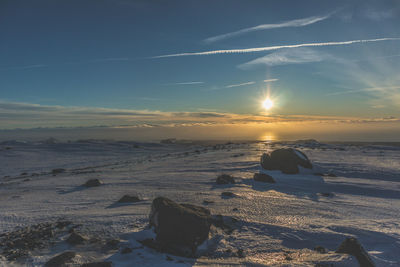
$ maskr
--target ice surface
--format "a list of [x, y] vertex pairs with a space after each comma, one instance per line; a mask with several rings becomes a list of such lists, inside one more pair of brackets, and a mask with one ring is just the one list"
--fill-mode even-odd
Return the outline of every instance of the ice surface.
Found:
[[[312, 266], [317, 262], [333, 263], [337, 266], [359, 266], [353, 257], [333, 253], [346, 236], [356, 236], [378, 266], [399, 266], [400, 234], [400, 147], [369, 145], [317, 145], [277, 143], [243, 143], [219, 145], [195, 144], [168, 144], [98, 141], [91, 141], [63, 143], [49, 142], [34, 143], [20, 142], [10, 142], [0, 144], [0, 234], [20, 227], [64, 218], [80, 224], [87, 235], [122, 239], [123, 246], [133, 247], [133, 252], [128, 254], [117, 252], [106, 254], [83, 247], [71, 248], [61, 240], [49, 250], [33, 252], [28, 266], [40, 266], [54, 255], [66, 249], [72, 249], [81, 254], [80, 261], [86, 262], [92, 259], [113, 261], [116, 266], [166, 266], [219, 265]], [[237, 219], [236, 230], [230, 235], [215, 231], [203, 249], [209, 251], [209, 256], [196, 259], [189, 259], [171, 256], [172, 261], [166, 260], [166, 255], [141, 246], [139, 241], [153, 234], [146, 228], [152, 199], [157, 196], [165, 196], [176, 201], [202, 205], [204, 200], [215, 201], [205, 206], [213, 213]], [[314, 165], [313, 171], [303, 172], [298, 175], [286, 175], [276, 171], [265, 171], [277, 180], [276, 185], [252, 181], [254, 172], [264, 171], [259, 168], [259, 158], [261, 153], [285, 146], [298, 148], [307, 155]], [[136, 194], [145, 201], [131, 204], [115, 205], [116, 201], [125, 194]], [[215, 178], [222, 173], [232, 174], [237, 182], [233, 185], [216, 185]], [[91, 178], [100, 178], [105, 184], [95, 188], [81, 188], [82, 183]], [[317, 244], [329, 250], [328, 254], [319, 254], [312, 250]], [[238, 197], [225, 199], [220, 197], [223, 191], [233, 191]], [[231, 254], [239, 249], [243, 249], [247, 257], [241, 259]], [[53, 176], [51, 170], [64, 167], [65, 172]], [[337, 177], [318, 176], [312, 173], [335, 173]]]

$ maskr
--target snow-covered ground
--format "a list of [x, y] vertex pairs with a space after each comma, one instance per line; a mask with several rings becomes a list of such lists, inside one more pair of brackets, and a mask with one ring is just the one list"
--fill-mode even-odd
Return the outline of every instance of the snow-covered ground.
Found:
[[[201, 143], [185, 143], [169, 144], [99, 141], [88, 141], [66, 143], [48, 142], [39, 143], [5, 142], [0, 144], [0, 234], [42, 222], [53, 222], [61, 219], [73, 221], [87, 237], [102, 239], [118, 238], [122, 240], [121, 247], [129, 247], [133, 249], [132, 253], [122, 254], [118, 251], [105, 252], [90, 244], [71, 247], [64, 242], [67, 233], [59, 236], [45, 249], [32, 251], [25, 265], [30, 266], [41, 266], [51, 257], [65, 250], [72, 250], [80, 253], [74, 264], [95, 261], [112, 261], [115, 266], [200, 266], [204, 265], [301, 266], [313, 266], [317, 263], [333, 263], [337, 266], [358, 266], [356, 259], [347, 255], [334, 253], [345, 237], [355, 236], [369, 253], [377, 266], [400, 266], [400, 146], [388, 145], [372, 145], [300, 143], [267, 143], [261, 142], [231, 143], [220, 145]], [[230, 234], [215, 230], [209, 240], [202, 247], [208, 255], [197, 259], [182, 258], [157, 252], [143, 246], [136, 241], [153, 234], [146, 229], [151, 202], [156, 196], [164, 196], [176, 201], [205, 206], [215, 215], [220, 214], [227, 220], [234, 218], [234, 231]], [[254, 173], [260, 171], [259, 158], [263, 153], [283, 146], [296, 147], [306, 154], [314, 164], [313, 170], [303, 170], [299, 175], [286, 175], [276, 171], [266, 172], [275, 178], [276, 184], [256, 182], [252, 179]], [[232, 174], [236, 179], [236, 185], [216, 185], [215, 178], [222, 173]], [[116, 204], [117, 199], [126, 194], [136, 194], [145, 201], [132, 204]], [[82, 188], [82, 184], [91, 178], [99, 178], [105, 184], [92, 188]], [[225, 190], [235, 193], [236, 197], [228, 198], [220, 197]], [[316, 246], [324, 247], [330, 252], [323, 254], [313, 251]], [[240, 259], [233, 253], [242, 248], [246, 257]], [[52, 169], [63, 168], [65, 172], [53, 175]], [[0, 259], [0, 266], [11, 266], [11, 263]], [[338, 177], [320, 176], [314, 173], [334, 174]], [[204, 200], [212, 202], [204, 205]]]

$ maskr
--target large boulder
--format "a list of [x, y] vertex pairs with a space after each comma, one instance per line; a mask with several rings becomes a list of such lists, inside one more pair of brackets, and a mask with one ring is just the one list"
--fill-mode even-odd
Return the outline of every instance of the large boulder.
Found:
[[355, 257], [358, 261], [361, 267], [374, 267], [375, 265], [372, 260], [368, 254], [356, 238], [350, 237], [351, 238], [346, 238], [341, 244], [337, 250], [336, 253], [342, 253], [349, 254]]
[[298, 166], [311, 169], [312, 165], [310, 161], [306, 155], [300, 151], [296, 149], [288, 148], [282, 148], [275, 150], [269, 154], [264, 153], [261, 157], [261, 165], [263, 169], [270, 170], [279, 170], [286, 174], [298, 174], [299, 170]]
[[189, 204], [179, 204], [165, 197], [158, 197], [153, 200], [150, 215], [150, 226], [153, 226], [156, 234], [156, 242], [161, 246], [158, 246], [165, 249], [170, 253], [186, 256], [194, 256], [197, 246], [204, 242], [208, 237], [212, 219], [211, 216], [210, 211], [206, 208]]

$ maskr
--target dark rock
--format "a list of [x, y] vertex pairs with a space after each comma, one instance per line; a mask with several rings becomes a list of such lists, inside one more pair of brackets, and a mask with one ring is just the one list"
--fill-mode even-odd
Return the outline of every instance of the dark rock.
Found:
[[58, 169], [54, 169], [51, 171], [53, 175], [59, 174], [65, 172], [66, 170], [62, 168], [56, 168]]
[[238, 249], [236, 253], [236, 255], [240, 258], [245, 258], [245, 254], [243, 249]]
[[113, 266], [112, 262], [93, 262], [91, 263], [86, 263], [81, 265], [81, 267], [111, 267]]
[[321, 196], [326, 197], [332, 197], [335, 195], [333, 193], [327, 192], [323, 192], [319, 193]]
[[116, 239], [111, 239], [107, 241], [104, 247], [107, 250], [116, 250], [118, 249], [120, 244], [120, 240]]
[[99, 179], [90, 179], [82, 186], [90, 187], [94, 187], [99, 186], [103, 184]]
[[20, 174], [20, 176], [24, 176], [29, 174], [26, 172], [24, 172]]
[[338, 176], [333, 173], [328, 173], [323, 176], [332, 177], [336, 177]]
[[87, 238], [75, 232], [72, 232], [70, 236], [67, 238], [66, 242], [70, 244], [70, 245], [74, 245], [83, 244], [86, 240], [87, 242]]
[[132, 252], [133, 251], [132, 248], [126, 247], [121, 250], [121, 254], [128, 254]]
[[283, 148], [275, 150], [270, 154], [266, 154], [264, 153], [261, 157], [261, 165], [264, 169], [269, 170], [279, 170], [286, 174], [295, 174], [299, 172], [298, 166], [311, 169], [312, 165], [306, 155], [300, 151], [296, 149], [288, 148]]
[[[213, 216], [212, 217], [212, 225], [221, 229], [225, 232], [225, 233], [230, 235], [234, 230], [234, 228], [230, 225], [226, 223], [223, 216], [221, 215], [215, 215]], [[234, 223], [234, 221], [232, 220], [230, 221]]]
[[175, 260], [171, 257], [167, 255], [166, 258], [167, 261], [172, 261]]
[[352, 237], [349, 238], [347, 238], [344, 240], [336, 251], [336, 253], [342, 253], [349, 254], [355, 257], [358, 261], [361, 267], [374, 267], [375, 265], [372, 260], [368, 254], [356, 238]]
[[56, 228], [61, 229], [65, 228], [65, 227], [70, 225], [73, 223], [70, 221], [58, 221], [56, 224]]
[[153, 200], [150, 215], [150, 226], [154, 226], [155, 233], [157, 234], [156, 239], [157, 243], [161, 245], [161, 249], [166, 249], [172, 254], [188, 256], [194, 256], [197, 246], [204, 242], [208, 237], [211, 224], [211, 218], [210, 211], [206, 208], [189, 204], [179, 204], [165, 197], [158, 197]]
[[328, 253], [327, 252], [327, 251], [324, 247], [320, 246], [316, 246], [314, 249], [314, 251], [316, 251], [322, 254]]
[[216, 182], [218, 184], [235, 184], [235, 180], [234, 179], [231, 175], [226, 174], [222, 174], [217, 177]]
[[237, 208], [233, 208], [232, 211], [237, 212], [240, 210]]
[[125, 195], [120, 199], [119, 198], [118, 203], [133, 203], [141, 201], [138, 196], [129, 195]]
[[205, 205], [216, 203], [214, 201], [204, 200], [203, 203]]
[[232, 192], [226, 191], [224, 192], [222, 192], [221, 195], [223, 197], [230, 197], [228, 198], [233, 197], [234, 197], [237, 195]]
[[255, 173], [253, 177], [254, 180], [256, 181], [270, 183], [276, 183], [273, 177], [267, 174], [261, 173]]
[[44, 266], [47, 267], [58, 267], [63, 266], [67, 263], [71, 261], [76, 255], [76, 253], [71, 251], [66, 251], [52, 258], [48, 261], [46, 263]]

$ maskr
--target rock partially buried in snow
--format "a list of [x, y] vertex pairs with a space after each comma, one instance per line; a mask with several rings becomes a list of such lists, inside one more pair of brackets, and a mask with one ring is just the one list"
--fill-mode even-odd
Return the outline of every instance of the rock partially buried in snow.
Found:
[[237, 195], [235, 193], [227, 191], [221, 193], [221, 197], [231, 198], [232, 197], [236, 197]]
[[56, 267], [63, 266], [67, 263], [71, 262], [71, 261], [76, 255], [76, 253], [71, 251], [66, 251], [52, 258], [48, 261], [46, 263], [44, 266], [47, 267]]
[[141, 201], [138, 196], [130, 195], [124, 195], [120, 200], [119, 198], [118, 203], [132, 203], [139, 202]]
[[161, 249], [173, 254], [192, 257], [194, 256], [198, 245], [204, 242], [208, 237], [211, 224], [211, 215], [208, 209], [202, 207], [189, 204], [179, 204], [165, 197], [158, 197], [153, 200], [150, 215], [150, 226], [153, 226], [156, 234], [156, 241]]
[[103, 184], [102, 181], [101, 181], [98, 179], [90, 179], [84, 184], [83, 185], [83, 186], [88, 187], [94, 187], [99, 186]]
[[356, 238], [350, 237], [351, 238], [346, 238], [341, 244], [337, 250], [336, 253], [342, 253], [349, 254], [355, 257], [358, 261], [361, 267], [374, 267], [375, 265], [372, 260], [368, 254]]
[[288, 148], [283, 148], [275, 150], [270, 154], [266, 154], [264, 153], [261, 157], [261, 165], [263, 169], [270, 170], [279, 170], [286, 174], [298, 174], [299, 170], [298, 166], [311, 169], [312, 165], [306, 155], [300, 151], [296, 149]]
[[75, 232], [72, 232], [71, 234], [66, 241], [71, 245], [75, 245], [82, 244], [86, 241], [87, 241], [87, 238]]
[[235, 180], [234, 179], [231, 175], [226, 174], [222, 174], [217, 177], [216, 182], [218, 184], [235, 184]]
[[269, 175], [261, 173], [255, 173], [253, 177], [254, 180], [256, 181], [270, 183], [276, 183], [273, 177]]

